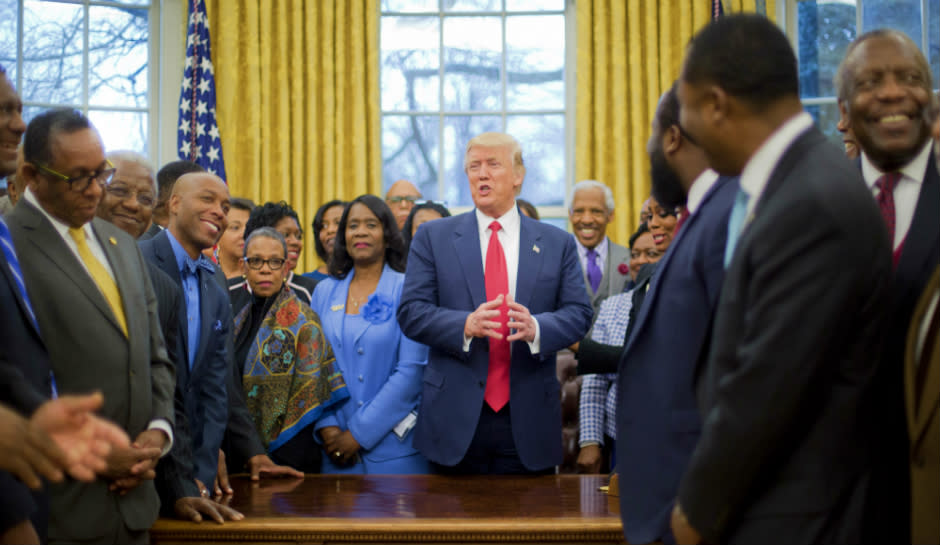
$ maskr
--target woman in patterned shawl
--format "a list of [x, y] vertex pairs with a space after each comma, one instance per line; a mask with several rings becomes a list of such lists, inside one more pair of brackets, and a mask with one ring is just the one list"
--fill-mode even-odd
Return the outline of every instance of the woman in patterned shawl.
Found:
[[321, 461], [320, 449], [313, 437], [313, 424], [324, 411], [349, 397], [343, 377], [336, 366], [332, 348], [324, 336], [318, 315], [290, 289], [286, 287], [284, 266], [287, 250], [285, 238], [272, 228], [264, 227], [252, 231], [245, 243], [243, 265], [246, 279], [251, 288], [252, 300], [237, 312], [235, 320], [235, 356], [243, 365], [245, 400], [261, 438], [272, 460], [307, 473], [318, 473]]

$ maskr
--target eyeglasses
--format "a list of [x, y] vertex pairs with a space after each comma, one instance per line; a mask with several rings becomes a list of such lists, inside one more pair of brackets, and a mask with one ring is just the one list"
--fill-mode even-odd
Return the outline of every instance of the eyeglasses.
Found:
[[109, 184], [105, 186], [105, 191], [110, 195], [122, 201], [133, 195], [135, 196], [137, 201], [140, 205], [151, 209], [155, 204], [156, 200], [152, 193], [137, 191], [122, 185]]
[[102, 169], [92, 174], [81, 175], [70, 177], [43, 165], [36, 164], [37, 168], [66, 182], [70, 185], [70, 189], [79, 193], [85, 191], [93, 179], [102, 185], [108, 185], [116, 169], [112, 163], [106, 159], [107, 168]]
[[400, 204], [406, 201], [412, 204], [414, 204], [421, 199], [421, 197], [411, 196], [394, 196], [392, 197], [387, 197], [386, 201], [393, 204]]
[[247, 257], [243, 259], [251, 270], [260, 270], [266, 264], [269, 266], [270, 270], [279, 270], [284, 264], [286, 260], [282, 258], [277, 258], [263, 259], [259, 257]]

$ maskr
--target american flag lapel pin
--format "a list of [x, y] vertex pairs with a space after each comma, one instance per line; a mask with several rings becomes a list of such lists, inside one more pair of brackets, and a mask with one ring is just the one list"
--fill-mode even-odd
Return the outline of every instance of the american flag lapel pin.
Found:
[[532, 250], [536, 253], [540, 253], [540, 249], [537, 245], [533, 245]]

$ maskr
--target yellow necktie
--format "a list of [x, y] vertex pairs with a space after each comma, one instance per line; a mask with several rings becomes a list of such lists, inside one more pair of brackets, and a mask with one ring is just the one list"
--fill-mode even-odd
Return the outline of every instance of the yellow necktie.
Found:
[[84, 230], [80, 228], [69, 228], [69, 234], [75, 242], [78, 248], [79, 254], [89, 273], [108, 303], [115, 315], [125, 336], [127, 336], [127, 326], [120, 293], [116, 284], [108, 272], [92, 252], [86, 240]]

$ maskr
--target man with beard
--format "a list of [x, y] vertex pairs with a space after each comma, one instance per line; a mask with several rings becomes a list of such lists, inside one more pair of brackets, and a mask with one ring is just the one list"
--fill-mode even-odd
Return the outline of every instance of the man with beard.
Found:
[[898, 541], [907, 543], [910, 512], [907, 472], [909, 465], [902, 387], [905, 338], [918, 296], [922, 293], [932, 272], [940, 262], [940, 230], [936, 224], [940, 212], [940, 175], [930, 156], [930, 108], [933, 98], [930, 90], [931, 74], [926, 58], [911, 39], [900, 31], [883, 29], [864, 34], [851, 44], [837, 74], [841, 118], [854, 133], [861, 151], [860, 167], [865, 183], [875, 197], [891, 236], [895, 271], [890, 302], [883, 310], [888, 318], [877, 382], [887, 385], [877, 403], [879, 409], [869, 424], [882, 435], [876, 445], [871, 497], [864, 516], [868, 527], [865, 533], [875, 542]]
[[651, 164], [653, 197], [666, 209], [685, 205], [688, 212], [684, 225], [657, 266], [645, 298], [631, 326], [618, 369], [617, 436], [617, 468], [620, 478], [622, 519], [627, 541], [634, 543], [673, 540], [669, 530], [669, 517], [680, 480], [701, 428], [693, 387], [695, 371], [708, 335], [724, 275], [723, 259], [728, 218], [738, 187], [736, 178], [722, 177], [709, 168], [703, 150], [679, 126], [679, 108], [675, 84], [662, 96], [652, 123], [652, 133], [647, 147]]

